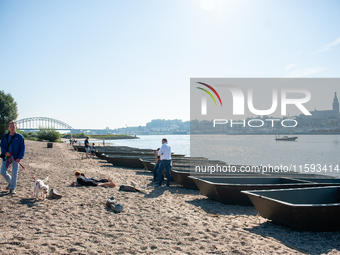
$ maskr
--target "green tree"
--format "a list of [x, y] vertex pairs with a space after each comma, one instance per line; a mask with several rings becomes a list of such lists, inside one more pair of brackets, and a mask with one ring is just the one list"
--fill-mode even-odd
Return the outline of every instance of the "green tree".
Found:
[[0, 137], [5, 133], [7, 132], [8, 128], [9, 122], [15, 120], [18, 116], [17, 104], [14, 100], [10, 93], [6, 94], [4, 91], [0, 90]]
[[61, 136], [62, 135], [53, 128], [39, 128], [39, 131], [37, 132], [37, 136], [39, 140], [47, 140], [51, 142], [56, 142], [54, 141], [60, 140]]

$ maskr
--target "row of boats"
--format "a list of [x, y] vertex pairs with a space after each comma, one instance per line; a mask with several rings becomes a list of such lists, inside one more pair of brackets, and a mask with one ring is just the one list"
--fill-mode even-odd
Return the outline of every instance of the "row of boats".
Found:
[[[194, 166], [199, 165], [227, 165], [226, 162], [199, 157], [186, 157], [180, 154], [172, 154], [173, 165], [171, 171], [171, 180], [190, 189], [199, 189], [202, 194], [212, 199], [228, 205], [254, 205], [261, 216], [301, 231], [335, 231], [340, 230], [340, 179], [325, 175], [304, 173], [273, 171], [266, 169], [265, 174], [259, 166], [256, 172], [244, 172], [245, 166], [232, 165], [234, 171], [212, 171], [208, 173], [196, 172]], [[96, 148], [96, 156], [106, 160], [116, 166], [144, 169], [152, 171], [155, 165], [155, 150], [149, 149], [141, 149], [124, 146], [102, 146]], [[84, 147], [75, 145], [74, 148], [79, 151], [85, 151]]]

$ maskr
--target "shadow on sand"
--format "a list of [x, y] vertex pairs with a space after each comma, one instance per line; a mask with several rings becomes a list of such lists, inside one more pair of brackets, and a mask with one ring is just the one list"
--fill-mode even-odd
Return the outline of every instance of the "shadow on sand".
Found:
[[248, 206], [230, 205], [226, 205], [208, 198], [197, 198], [193, 200], [187, 201], [186, 202], [195, 206], [203, 210], [207, 213], [209, 214], [222, 215], [242, 215], [251, 216], [249, 215], [256, 216], [258, 211], [254, 208], [256, 207]]
[[37, 200], [34, 198], [22, 198], [19, 203], [21, 204], [25, 204], [29, 207], [37, 206], [36, 202], [38, 202], [41, 200]]
[[332, 232], [312, 232], [306, 231], [302, 232], [286, 227], [282, 225], [276, 224], [270, 221], [267, 221], [258, 226], [250, 228], [245, 228], [245, 230], [258, 235], [274, 240], [283, 244], [289, 247], [304, 253], [315, 255], [326, 254], [334, 250], [338, 251], [336, 253], [340, 250], [340, 231]]

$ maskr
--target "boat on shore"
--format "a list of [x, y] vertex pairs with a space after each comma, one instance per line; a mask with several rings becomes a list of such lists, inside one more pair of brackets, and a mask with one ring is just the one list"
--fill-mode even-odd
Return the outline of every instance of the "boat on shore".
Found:
[[[107, 156], [106, 160], [111, 163], [115, 166], [117, 166], [131, 168], [145, 169], [145, 167], [142, 161], [143, 159], [137, 156]], [[146, 159], [148, 159], [147, 157]]]
[[285, 136], [279, 137], [281, 136], [276, 136], [275, 140], [278, 141], [294, 141], [299, 137], [291, 137]]
[[214, 194], [211, 198], [225, 204], [234, 205], [253, 205], [252, 203], [246, 194], [242, 193], [242, 191], [253, 190], [285, 189], [289, 188], [310, 187], [315, 187], [316, 183], [312, 182], [282, 177], [275, 177], [268, 175], [254, 174], [252, 177], [248, 174], [244, 174], [244, 176], [227, 176], [205, 177], [200, 177], [190, 176], [189, 178], [193, 179], [193, 180], [202, 193], [207, 195], [209, 198], [209, 194]]
[[340, 231], [340, 186], [330, 186], [328, 187], [294, 188], [295, 189], [273, 190], [241, 191], [243, 194], [247, 195], [261, 216], [266, 218], [272, 221], [292, 228], [301, 231]]
[[[240, 168], [237, 168], [237, 171], [233, 172], [196, 172], [189, 167], [190, 168], [180, 167], [172, 167], [171, 171], [171, 175], [172, 175], [176, 183], [182, 185], [186, 188], [191, 189], [199, 189], [196, 183], [192, 177], [202, 178], [206, 178], [218, 176], [217, 181], [219, 177], [220, 178], [231, 177], [229, 176], [248, 177], [252, 176], [256, 177], [258, 176], [260, 177], [267, 176], [267, 174], [263, 174], [255, 172], [253, 173], [244, 172], [240, 171]], [[234, 165], [238, 167], [240, 166], [236, 165]]]

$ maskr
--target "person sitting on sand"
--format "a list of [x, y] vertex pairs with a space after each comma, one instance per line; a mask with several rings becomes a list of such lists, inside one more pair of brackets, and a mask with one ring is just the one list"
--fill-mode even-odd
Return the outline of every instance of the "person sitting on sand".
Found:
[[75, 174], [77, 181], [71, 183], [72, 186], [76, 185], [77, 186], [95, 186], [110, 187], [114, 187], [116, 186], [111, 179], [106, 179], [105, 178], [106, 182], [101, 182], [105, 180], [104, 179], [98, 181], [94, 179], [86, 179], [86, 177], [82, 175], [81, 174], [78, 170]]

